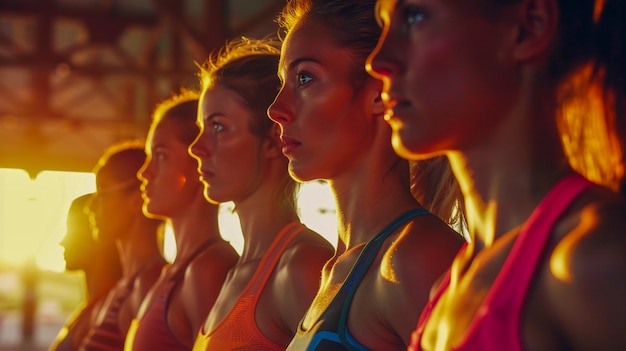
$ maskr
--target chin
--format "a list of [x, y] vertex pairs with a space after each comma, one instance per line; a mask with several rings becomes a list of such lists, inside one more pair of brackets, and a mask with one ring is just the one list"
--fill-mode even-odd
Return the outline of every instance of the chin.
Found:
[[392, 135], [392, 141], [391, 139], [392, 146], [396, 154], [402, 158], [409, 160], [417, 160], [432, 157], [432, 154], [419, 150], [415, 145], [411, 145], [410, 143], [412, 135], [406, 135], [409, 134], [406, 130], [399, 129], [401, 130], [394, 129]]
[[295, 162], [290, 160], [288, 170], [290, 177], [299, 182], [305, 182], [319, 179], [321, 178], [317, 177], [305, 167], [303, 167]]
[[221, 203], [231, 201], [228, 199], [226, 199], [213, 191], [213, 192], [208, 189], [205, 189], [204, 194], [203, 192], [205, 200], [212, 204], [217, 205]]

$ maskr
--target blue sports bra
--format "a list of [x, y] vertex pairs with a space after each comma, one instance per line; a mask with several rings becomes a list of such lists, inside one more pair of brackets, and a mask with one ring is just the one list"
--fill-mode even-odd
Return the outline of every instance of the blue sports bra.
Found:
[[410, 219], [416, 216], [430, 214], [427, 210], [419, 208], [407, 211], [395, 219], [384, 228], [365, 245], [338, 292], [329, 304], [316, 323], [306, 331], [301, 323], [297, 332], [287, 349], [292, 350], [318, 351], [325, 350], [338, 350], [364, 351], [369, 350], [359, 343], [350, 333], [347, 327], [347, 319], [351, 303], [358, 287], [371, 265], [383, 243], [393, 232]]

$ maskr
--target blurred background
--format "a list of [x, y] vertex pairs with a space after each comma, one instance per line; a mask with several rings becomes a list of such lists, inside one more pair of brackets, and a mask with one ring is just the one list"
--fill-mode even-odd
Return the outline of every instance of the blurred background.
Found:
[[[202, 63], [211, 51], [219, 48], [229, 39], [245, 36], [257, 38], [276, 34], [275, 18], [286, 0], [0, 0], [0, 350], [45, 350], [69, 314], [83, 298], [82, 277], [77, 273], [64, 272], [63, 250], [58, 244], [65, 233], [65, 222], [70, 203], [75, 197], [95, 190], [94, 175], [90, 172], [100, 156], [109, 145], [126, 139], [145, 138], [152, 110], [157, 103], [182, 87], [197, 87], [197, 63]], [[319, 182], [303, 184], [298, 201], [304, 222], [336, 244], [334, 204], [327, 185]], [[237, 250], [241, 250], [241, 236], [231, 204], [223, 204], [219, 227]], [[175, 255], [172, 238], [167, 235], [165, 249], [169, 260]]]

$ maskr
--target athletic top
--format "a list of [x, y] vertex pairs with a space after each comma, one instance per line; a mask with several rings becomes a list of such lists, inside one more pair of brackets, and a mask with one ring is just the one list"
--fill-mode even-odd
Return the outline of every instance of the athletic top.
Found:
[[270, 340], [258, 329], [255, 318], [256, 305], [263, 289], [274, 270], [283, 253], [293, 238], [306, 227], [299, 222], [291, 222], [281, 230], [261, 260], [254, 274], [227, 316], [211, 331], [205, 334], [202, 327], [194, 343], [193, 351], [213, 350], [218, 351], [230, 350], [247, 351], [255, 351], [262, 350], [266, 351], [279, 350], [284, 350], [283, 346], [277, 344]]
[[368, 350], [353, 337], [347, 327], [347, 320], [351, 303], [359, 285], [371, 266], [385, 240], [397, 229], [413, 217], [429, 214], [427, 210], [419, 208], [410, 210], [397, 217], [370, 240], [363, 248], [339, 290], [315, 324], [307, 330], [303, 326], [302, 321], [294, 338], [289, 345], [287, 349], [294, 350], [319, 351], [324, 350], [352, 350], [363, 351]]
[[80, 349], [82, 351], [118, 351], [123, 350], [125, 335], [119, 328], [119, 314], [123, 304], [131, 294], [134, 279], [130, 279], [125, 285], [117, 287], [112, 291], [111, 302], [106, 310], [103, 318], [98, 318], [99, 324], [93, 327], [82, 342]]
[[68, 322], [60, 331], [48, 349], [48, 351], [71, 351], [75, 350], [76, 346], [80, 346], [80, 340], [75, 339], [82, 336], [76, 334], [82, 329], [86, 332], [88, 332], [88, 327], [90, 322], [91, 314], [94, 309], [104, 296], [100, 296], [100, 297], [91, 302], [86, 304], [82, 309], [78, 310], [69, 318]]
[[170, 277], [156, 285], [155, 290], [151, 296], [150, 301], [146, 301], [142, 307], [139, 318], [134, 318], [127, 333], [124, 350], [128, 351], [137, 350], [144, 350], [148, 351], [157, 350], [161, 351], [178, 350], [185, 351], [189, 349], [186, 345], [179, 341], [169, 328], [167, 317], [170, 296], [177, 284], [183, 281], [186, 270], [190, 263], [199, 255], [222, 238], [215, 240], [210, 240], [196, 249], [178, 268], [176, 272], [172, 273]]
[[107, 299], [111, 301], [108, 306], [103, 317], [98, 316], [98, 324], [93, 326], [81, 344], [80, 351], [118, 351], [123, 350], [126, 332], [119, 329], [119, 315], [123, 304], [131, 295], [136, 278], [144, 271], [155, 264], [154, 262], [147, 264], [143, 269], [138, 271], [132, 279], [129, 279], [123, 286], [120, 283], [109, 292]]
[[[521, 332], [522, 307], [554, 224], [580, 193], [593, 184], [576, 174], [564, 178], [552, 188], [526, 221], [493, 284], [469, 326], [466, 335], [459, 345], [451, 350], [456, 351], [522, 351]], [[412, 341], [408, 351], [421, 350], [420, 344], [425, 325], [434, 307], [450, 284], [449, 272], [441, 285], [422, 313], [415, 331], [412, 335]]]

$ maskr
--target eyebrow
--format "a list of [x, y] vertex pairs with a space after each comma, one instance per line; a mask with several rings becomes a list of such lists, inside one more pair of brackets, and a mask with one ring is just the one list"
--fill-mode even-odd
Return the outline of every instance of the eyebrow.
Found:
[[[304, 56], [306, 57], [301, 57], [296, 59], [289, 63], [287, 67], [286, 72], [292, 71], [295, 67], [303, 62], [312, 62], [318, 64], [323, 64], [317, 59], [312, 57]], [[284, 79], [284, 71], [280, 70], [278, 71], [279, 78]]]

